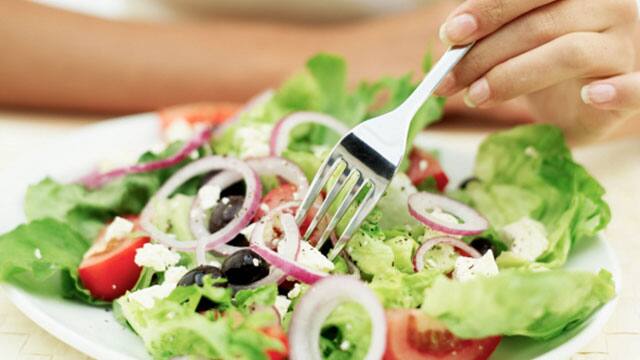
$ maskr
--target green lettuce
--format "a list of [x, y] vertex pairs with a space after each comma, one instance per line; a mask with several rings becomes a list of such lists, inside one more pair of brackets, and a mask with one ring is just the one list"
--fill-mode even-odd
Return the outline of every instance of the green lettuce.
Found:
[[442, 277], [426, 290], [422, 310], [429, 315], [440, 320], [456, 335], [465, 338], [479, 338], [496, 335], [519, 335], [543, 339], [551, 338], [580, 324], [597, 309], [611, 299], [615, 292], [611, 274], [603, 270], [597, 274], [556, 270], [535, 272], [518, 269], [503, 270], [499, 275], [487, 278], [478, 278], [465, 282], [455, 281]]
[[339, 306], [331, 313], [322, 326], [320, 342], [320, 346], [323, 359], [330, 360], [341, 360], [364, 359], [369, 347], [371, 332], [371, 322], [368, 314], [358, 303], [346, 303]]
[[0, 236], [0, 280], [12, 283], [34, 292], [64, 297], [103, 306], [104, 302], [92, 299], [87, 290], [83, 288], [80, 282], [77, 269], [86, 251], [90, 246], [90, 242], [68, 225], [57, 220], [51, 219], [42, 219], [18, 227], [10, 232]]
[[415, 273], [404, 273], [392, 270], [375, 275], [369, 285], [375, 292], [385, 308], [417, 308], [424, 301], [424, 292], [442, 273], [436, 270], [425, 270]]
[[[250, 309], [252, 305], [271, 306], [277, 292], [276, 287], [272, 285], [251, 290], [244, 290], [238, 293], [235, 301], [231, 295], [232, 289], [217, 287], [205, 278], [205, 285], [201, 287], [193, 285], [174, 289], [168, 297], [156, 301], [153, 307], [146, 308], [125, 296], [117, 300], [116, 307], [120, 315], [142, 339], [149, 353], [156, 359], [168, 359], [180, 356], [186, 356], [200, 358], [241, 359], [268, 359], [265, 350], [270, 349], [282, 350], [282, 344], [276, 339], [267, 336], [260, 330], [277, 324], [277, 316], [268, 308], [264, 311]], [[224, 317], [214, 312], [198, 313], [195, 308], [204, 297], [219, 305], [217, 309], [224, 312]]]
[[611, 216], [609, 207], [603, 199], [604, 189], [583, 167], [575, 162], [560, 130], [554, 126], [538, 124], [519, 127], [506, 131], [490, 135], [481, 145], [476, 158], [475, 175], [480, 181], [472, 183], [457, 196], [479, 210], [490, 222], [493, 227], [497, 230], [524, 217], [530, 217], [544, 224], [548, 234], [549, 249], [536, 260], [549, 267], [557, 267], [564, 264], [573, 245], [582, 238], [593, 236], [607, 225]]

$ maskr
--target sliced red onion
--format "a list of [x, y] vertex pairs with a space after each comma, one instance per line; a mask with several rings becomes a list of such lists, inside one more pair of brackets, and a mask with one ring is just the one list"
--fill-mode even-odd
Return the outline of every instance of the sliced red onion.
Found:
[[476, 258], [482, 257], [482, 255], [474, 248], [469, 245], [463, 241], [459, 239], [451, 237], [444, 236], [429, 239], [422, 244], [417, 250], [413, 258], [414, 270], [418, 272], [425, 268], [424, 258], [425, 254], [431, 249], [435, 246], [441, 244], [446, 244], [458, 249], [471, 257]]
[[[196, 161], [186, 166], [174, 174], [159, 190], [144, 208], [140, 221], [142, 228], [155, 240], [178, 251], [195, 251], [198, 241], [204, 242], [204, 250], [211, 250], [230, 241], [243, 229], [248, 225], [258, 209], [261, 197], [262, 187], [257, 174], [243, 161], [232, 158], [216, 156], [211, 156]], [[242, 207], [235, 218], [220, 230], [212, 234], [198, 238], [198, 240], [178, 241], [175, 236], [161, 231], [151, 222], [157, 202], [164, 200], [184, 183], [192, 177], [215, 170], [233, 170], [241, 173], [246, 184], [246, 190], [245, 199]]]
[[[263, 158], [246, 160], [246, 164], [250, 166], [259, 176], [278, 176], [282, 178], [286, 181], [296, 186], [299, 197], [303, 196], [306, 192], [308, 188], [308, 182], [302, 171], [297, 165], [285, 159], [277, 157], [267, 157]], [[190, 214], [190, 228], [195, 238], [199, 239], [212, 235], [206, 225], [206, 216], [205, 212], [200, 205], [200, 198], [197, 196], [193, 203]], [[218, 186], [223, 189], [242, 179], [242, 175], [236, 171], [226, 170], [212, 177], [204, 186]], [[225, 244], [221, 244], [216, 247], [215, 251], [226, 256], [245, 248]], [[278, 207], [284, 210], [286, 206], [291, 207], [288, 203]], [[237, 236], [241, 229], [232, 237]]]
[[[312, 284], [327, 276], [328, 274], [310, 269], [305, 266], [298, 263], [294, 260], [289, 259], [278, 253], [267, 246], [264, 239], [265, 233], [265, 227], [267, 222], [263, 220], [257, 223], [252, 235], [250, 248], [273, 266], [278, 268], [283, 271], [286, 275], [292, 277], [297, 280], [308, 284]], [[299, 230], [294, 218], [291, 214], [284, 213], [280, 215], [280, 220], [284, 233], [285, 238], [292, 238], [300, 240]]]
[[270, 142], [271, 154], [278, 156], [287, 148], [289, 141], [289, 136], [291, 131], [300, 124], [311, 123], [322, 125], [331, 129], [340, 135], [346, 134], [349, 130], [345, 125], [335, 118], [325, 114], [312, 112], [297, 112], [289, 115], [279, 121], [272, 130]]
[[235, 115], [225, 122], [214, 131], [214, 138], [219, 138], [229, 127], [235, 123], [245, 114], [251, 111], [257, 107], [263, 105], [273, 98], [274, 90], [269, 89], [248, 100], [245, 106], [238, 111]]
[[200, 132], [192, 139], [177, 153], [167, 158], [155, 161], [118, 168], [104, 173], [94, 172], [82, 178], [78, 181], [82, 184], [91, 189], [97, 188], [120, 177], [130, 174], [150, 172], [174, 166], [188, 158], [190, 154], [205, 144], [211, 139], [212, 133], [212, 127], [207, 127]]
[[[426, 192], [419, 192], [409, 196], [408, 202], [409, 212], [413, 217], [435, 230], [446, 234], [463, 236], [474, 235], [481, 233], [487, 229], [489, 225], [488, 221], [472, 208], [464, 204], [443, 195], [434, 194]], [[431, 213], [435, 210], [440, 210], [462, 221], [456, 223], [437, 217]]]
[[373, 291], [362, 282], [351, 276], [332, 276], [319, 281], [305, 293], [295, 308], [292, 317], [289, 333], [290, 359], [295, 360], [303, 359], [308, 360], [323, 360], [320, 351], [320, 339], [322, 327], [327, 318], [338, 306], [348, 302], [353, 302], [361, 305], [368, 314], [371, 322], [371, 336], [369, 348], [365, 357], [366, 360], [378, 360], [383, 357], [386, 346], [387, 327], [384, 310]]

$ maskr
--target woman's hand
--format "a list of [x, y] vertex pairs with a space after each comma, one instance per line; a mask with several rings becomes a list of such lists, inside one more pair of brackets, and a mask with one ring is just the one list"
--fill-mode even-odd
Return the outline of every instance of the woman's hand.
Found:
[[443, 83], [438, 91], [442, 95], [452, 95], [464, 89], [466, 102], [471, 107], [489, 107], [526, 94], [533, 113], [541, 120], [554, 123], [565, 129], [570, 136], [582, 139], [600, 136], [608, 129], [628, 118], [640, 109], [640, 74], [632, 74], [636, 66], [636, 46], [638, 42], [636, 30], [638, 19], [636, 0], [467, 0], [451, 13], [440, 32], [441, 39], [448, 44], [464, 44], [477, 41], [475, 46]]

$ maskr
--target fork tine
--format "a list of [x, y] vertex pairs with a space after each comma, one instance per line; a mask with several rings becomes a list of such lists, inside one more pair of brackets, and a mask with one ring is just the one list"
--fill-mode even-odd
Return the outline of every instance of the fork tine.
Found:
[[353, 202], [364, 186], [365, 182], [359, 170], [351, 171], [359, 178], [351, 185], [347, 185], [345, 188], [349, 193], [342, 202], [339, 207], [320, 237], [315, 247], [319, 249], [323, 246], [327, 239], [334, 230]]
[[322, 203], [320, 207], [317, 211], [305, 233], [303, 237], [307, 241], [335, 199], [341, 191], [350, 174], [350, 169], [346, 165], [345, 167]]
[[376, 184], [369, 182], [371, 187], [353, 216], [348, 223], [344, 231], [328, 255], [329, 260], [335, 259], [340, 253], [355, 231], [377, 203], [384, 193], [384, 191], [376, 191]]
[[314, 178], [299, 208], [295, 217], [296, 222], [299, 226], [305, 218], [307, 214], [329, 177], [334, 173], [337, 168], [343, 161], [340, 155], [333, 154], [327, 158], [321, 166], [320, 169]]

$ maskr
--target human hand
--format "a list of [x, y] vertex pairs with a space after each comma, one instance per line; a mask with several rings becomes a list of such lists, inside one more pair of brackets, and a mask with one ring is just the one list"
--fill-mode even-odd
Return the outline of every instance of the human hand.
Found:
[[525, 94], [533, 114], [542, 120], [560, 125], [573, 138], [584, 139], [602, 135], [606, 130], [628, 119], [640, 106], [640, 75], [633, 73], [636, 57], [634, 39], [638, 18], [636, 0], [467, 0], [451, 13], [440, 31], [442, 41], [451, 44], [478, 42], [439, 88], [439, 94], [450, 96], [464, 89], [467, 105], [474, 107], [490, 107]]

